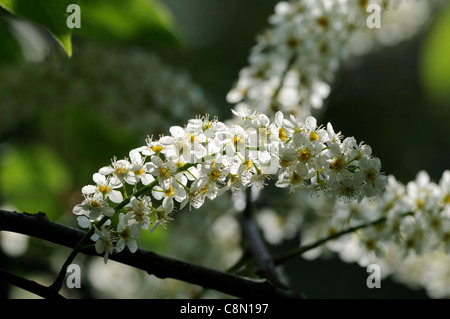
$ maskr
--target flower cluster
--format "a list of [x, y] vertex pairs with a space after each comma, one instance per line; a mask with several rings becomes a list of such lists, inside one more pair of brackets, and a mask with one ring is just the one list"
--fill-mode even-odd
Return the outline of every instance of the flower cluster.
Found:
[[[81, 227], [96, 227], [96, 233], [93, 237], [98, 252], [106, 252], [105, 258], [115, 251], [121, 251], [126, 244], [132, 252], [136, 250], [136, 240], [140, 235], [141, 229], [148, 229], [152, 224], [152, 231], [159, 225], [165, 227], [174, 210], [189, 206], [195, 208], [201, 207], [207, 197], [210, 201], [229, 190], [233, 192], [254, 185], [263, 187], [271, 175], [277, 175], [276, 186], [296, 190], [303, 189], [315, 194], [324, 194], [329, 197], [360, 201], [364, 198], [381, 194], [387, 179], [380, 171], [381, 165], [379, 159], [372, 156], [370, 147], [362, 143], [358, 144], [353, 137], [344, 138], [340, 133], [336, 133], [329, 122], [326, 128], [317, 125], [315, 118], [309, 117], [304, 121], [299, 121], [292, 115], [286, 118], [279, 111], [272, 123], [267, 116], [246, 109], [239, 113], [234, 111], [241, 123], [230, 126], [208, 116], [191, 119], [185, 127], [171, 126], [169, 135], [156, 139], [149, 137], [144, 146], [131, 150], [128, 158], [120, 160], [113, 159], [111, 165], [102, 168], [92, 176], [95, 184], [82, 187], [84, 201], [72, 209]], [[118, 223], [112, 223], [110, 217], [119, 213]], [[99, 227], [98, 220], [103, 220]], [[128, 195], [131, 188], [133, 193]]]
[[[366, 50], [360, 44], [369, 42], [367, 33], [374, 34], [388, 29], [389, 25], [385, 25], [380, 29], [368, 29], [367, 21], [371, 12], [367, 10], [370, 4], [378, 5], [383, 15], [383, 23], [386, 23], [384, 14], [395, 12], [403, 8], [416, 8], [420, 13], [426, 9], [426, 5], [420, 7], [407, 0], [392, 1], [380, 0], [365, 1], [353, 0], [336, 1], [322, 0], [296, 1], [281, 1], [276, 5], [274, 14], [269, 18], [270, 28], [258, 36], [256, 45], [252, 48], [248, 61], [249, 65], [241, 69], [238, 80], [227, 96], [228, 103], [244, 103], [258, 106], [258, 111], [268, 114], [279, 110], [294, 114], [303, 119], [312, 114], [312, 110], [321, 108], [330, 91], [330, 86], [339, 67], [350, 55]], [[388, 34], [385, 38], [399, 38], [399, 34], [403, 29], [397, 26], [402, 22], [391, 21]], [[407, 19], [410, 23], [424, 23], [426, 17], [418, 18], [408, 10], [405, 14], [416, 19]], [[420, 29], [409, 27], [407, 31]], [[359, 48], [353, 48], [356, 43]], [[403, 6], [399, 5], [408, 2]]]
[[[351, 233], [329, 242], [325, 245], [304, 255], [306, 257], [314, 258], [328, 251], [336, 252], [345, 262], [356, 262], [364, 267], [372, 263], [383, 265], [383, 272], [385, 276], [391, 274], [406, 284], [414, 283], [425, 288], [432, 294], [441, 297], [448, 297], [450, 293], [447, 289], [436, 291], [436, 287], [442, 288], [443, 276], [433, 276], [434, 280], [430, 280], [430, 267], [439, 267], [439, 271], [449, 273], [450, 269], [448, 264], [444, 266], [440, 262], [442, 258], [450, 253], [450, 171], [446, 170], [443, 174], [438, 183], [431, 181], [429, 176], [424, 170], [418, 173], [415, 180], [404, 184], [400, 183], [393, 175], [388, 176], [388, 181], [385, 192], [373, 201], [364, 199], [359, 205], [337, 202], [328, 210], [328, 214], [308, 225], [302, 225], [305, 229], [302, 239], [303, 243], [313, 242], [329, 234], [335, 234], [346, 229], [360, 225], [369, 225]], [[414, 267], [414, 274], [410, 273]]]

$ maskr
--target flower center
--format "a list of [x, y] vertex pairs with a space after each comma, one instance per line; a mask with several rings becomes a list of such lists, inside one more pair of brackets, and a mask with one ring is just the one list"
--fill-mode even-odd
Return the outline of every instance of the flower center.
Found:
[[163, 146], [159, 145], [153, 145], [151, 148], [151, 150], [157, 154], [158, 154], [163, 150]]
[[126, 174], [128, 170], [124, 167], [118, 167], [115, 169], [115, 173], [120, 176], [126, 175]]
[[172, 185], [169, 185], [168, 189], [164, 192], [166, 196], [170, 197], [174, 195], [174, 187], [173, 189]]
[[299, 159], [304, 162], [309, 160], [311, 157], [311, 152], [310, 150], [305, 148], [306, 149], [302, 149], [299, 153]]
[[215, 180], [219, 178], [220, 174], [219, 170], [213, 170], [210, 175], [212, 180]]
[[144, 169], [142, 168], [140, 169], [136, 171], [135, 170], [135, 175], [140, 175], [144, 173]]
[[160, 169], [160, 177], [167, 178], [170, 176], [170, 170], [167, 168], [164, 167]]
[[128, 240], [130, 237], [130, 230], [127, 228], [125, 228], [121, 233], [121, 237], [125, 239], [126, 240]]
[[425, 204], [425, 202], [421, 199], [417, 199], [416, 202], [417, 205], [419, 209], [420, 209], [424, 208]]
[[111, 187], [107, 185], [100, 185], [98, 188], [99, 192], [105, 195], [109, 193], [111, 189]]
[[445, 204], [450, 204], [450, 193], [448, 194], [444, 197], [444, 200], [443, 200]]
[[92, 200], [90, 204], [92, 206], [90, 207], [97, 208], [101, 206], [101, 205], [100, 201], [96, 200]]
[[319, 136], [317, 132], [313, 131], [311, 131], [310, 134], [310, 141], [314, 141], [319, 140]]
[[330, 168], [336, 170], [340, 170], [344, 168], [345, 166], [345, 162], [344, 160], [340, 158], [335, 158], [331, 164], [330, 163]]
[[325, 17], [323, 16], [319, 18], [318, 17], [317, 21], [316, 21], [319, 26], [323, 28], [327, 28], [329, 24], [329, 20]]
[[279, 131], [279, 139], [284, 142], [287, 138], [287, 134], [284, 128], [280, 128]]
[[367, 180], [374, 181], [376, 179], [377, 173], [374, 169], [371, 169], [366, 172], [366, 176]]
[[291, 184], [296, 184], [302, 181], [304, 179], [294, 171], [292, 175], [289, 179], [289, 182], [293, 183]]

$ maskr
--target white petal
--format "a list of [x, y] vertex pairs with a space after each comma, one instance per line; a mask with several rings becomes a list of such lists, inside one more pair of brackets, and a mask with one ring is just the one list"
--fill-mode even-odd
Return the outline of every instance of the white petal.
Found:
[[141, 177], [141, 181], [143, 185], [147, 185], [154, 181], [155, 179], [152, 175], [148, 174], [145, 174]]
[[78, 223], [81, 228], [89, 228], [91, 224], [89, 219], [85, 216], [79, 216], [77, 219]]
[[80, 204], [79, 204], [75, 206], [72, 211], [74, 213], [72, 214], [79, 215], [84, 215], [86, 211], [84, 208], [84, 205]]
[[119, 203], [123, 201], [123, 196], [121, 192], [116, 190], [111, 190], [108, 195], [108, 197], [111, 201], [115, 203]]
[[136, 240], [131, 239], [131, 240], [128, 241], [128, 248], [131, 253], [135, 253], [136, 252], [138, 247], [137, 244]]
[[[172, 136], [177, 137], [181, 137], [185, 135], [185, 131], [182, 127], [178, 126], [171, 126], [169, 130], [172, 135]], [[160, 141], [161, 143], [161, 140]]]
[[93, 173], [93, 181], [97, 184], [104, 184], [106, 182], [106, 178], [105, 175], [99, 173], [95, 173], [94, 175]]
[[157, 156], [153, 156], [151, 159], [151, 161], [156, 167], [160, 167], [163, 166], [164, 163], [163, 163], [162, 159]]
[[301, 162], [299, 162], [296, 167], [296, 171], [299, 176], [304, 177], [307, 175], [309, 170], [308, 169], [305, 163]]
[[155, 186], [153, 190], [152, 189], [152, 194], [155, 199], [157, 200], [161, 200], [164, 196], [164, 194], [161, 187]]
[[283, 114], [281, 111], [278, 111], [275, 115], [275, 123], [279, 126], [283, 126], [284, 115]]
[[114, 187], [118, 187], [122, 186], [122, 182], [120, 178], [116, 176], [113, 176], [110, 180], [110, 185]]
[[97, 191], [97, 187], [93, 185], [87, 185], [82, 188], [82, 193], [85, 194], [92, 194], [96, 192]]
[[105, 248], [104, 242], [102, 240], [98, 240], [95, 244], [95, 249], [98, 254], [100, 254], [104, 252]]
[[129, 154], [130, 156], [130, 160], [131, 158], [132, 163], [141, 163], [142, 159], [141, 155], [140, 154], [137, 150], [131, 150]]
[[171, 211], [172, 213], [173, 207], [174, 209], [174, 204], [172, 198], [168, 197], [164, 198], [162, 206], [164, 207], [166, 212], [165, 213], [166, 217]]
[[317, 121], [314, 117], [310, 116], [306, 118], [305, 122], [308, 129], [313, 130], [315, 129], [317, 125]]
[[130, 228], [130, 236], [133, 238], [139, 238], [141, 234], [141, 228], [139, 224], [132, 224]]
[[100, 174], [105, 175], [109, 175], [113, 173], [114, 172], [114, 168], [111, 167], [111, 166], [108, 166], [101, 168], [99, 171]]
[[153, 234], [153, 233], [157, 228], [159, 224], [159, 221], [156, 221], [153, 227], [151, 228], [150, 233]]
[[120, 238], [117, 243], [115, 249], [115, 251], [119, 253], [120, 252], [125, 248], [125, 240], [122, 238]]
[[169, 136], [163, 136], [165, 137], [161, 137], [159, 141], [162, 145], [171, 145], [175, 144], [175, 139], [173, 137]]
[[115, 209], [111, 207], [103, 207], [101, 210], [104, 215], [110, 217], [114, 215], [115, 211]]

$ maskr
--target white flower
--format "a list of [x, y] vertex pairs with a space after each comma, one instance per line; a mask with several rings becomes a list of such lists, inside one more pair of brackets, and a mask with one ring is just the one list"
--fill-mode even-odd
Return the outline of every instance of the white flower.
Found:
[[166, 228], [168, 222], [172, 221], [172, 219], [170, 216], [174, 208], [173, 201], [166, 197], [163, 201], [162, 205], [159, 206], [156, 210], [156, 220], [154, 225], [151, 229], [151, 233], [153, 233], [157, 228], [160, 224], [163, 228]]
[[84, 215], [92, 220], [95, 220], [103, 215], [108, 216], [108, 217], [112, 216], [115, 212], [114, 208], [110, 207], [103, 197], [102, 193], [93, 193], [95, 194], [85, 195], [85, 198], [81, 204], [77, 204], [73, 209], [73, 213], [76, 215]]
[[147, 185], [154, 181], [154, 177], [150, 174], [147, 172], [147, 168], [145, 164], [145, 159], [142, 158], [138, 150], [131, 150], [129, 154], [130, 155], [131, 165], [130, 169], [134, 174], [134, 184], [140, 181], [143, 185]]
[[[186, 184], [186, 180], [187, 180], [185, 176], [180, 174], [175, 183], [168, 184], [163, 188], [159, 186], [155, 186], [152, 190], [152, 196], [157, 200], [162, 200], [163, 198], [167, 198], [174, 199], [178, 202], [182, 202], [186, 197], [186, 191], [184, 187]], [[182, 179], [183, 181], [178, 180]]]
[[152, 156], [151, 161], [152, 162], [146, 163], [146, 168], [149, 173], [159, 178], [159, 183], [162, 188], [172, 183], [173, 177], [177, 172], [177, 167], [173, 160], [168, 159], [164, 162], [159, 156]]
[[114, 157], [110, 166], [106, 166], [100, 169], [99, 173], [103, 175], [113, 175], [110, 181], [112, 185], [122, 185], [122, 183], [126, 182], [129, 184], [134, 185], [136, 180], [134, 175], [131, 169], [132, 167], [131, 163], [127, 159], [119, 160], [115, 157]]
[[114, 252], [115, 246], [116, 241], [112, 234], [107, 228], [104, 227], [100, 230], [96, 228], [95, 229], [95, 233], [91, 238], [95, 243], [95, 249], [98, 254], [100, 254], [104, 253], [104, 263], [106, 264], [110, 255]]
[[381, 161], [377, 158], [371, 158], [365, 155], [360, 158], [359, 163], [359, 167], [362, 171], [357, 173], [361, 174], [364, 176], [366, 183], [364, 187], [365, 194], [368, 198], [379, 194], [383, 191], [387, 181], [387, 177], [380, 173], [381, 165]]
[[82, 194], [89, 195], [93, 194], [98, 193], [103, 195], [104, 199], [108, 199], [115, 203], [119, 203], [124, 200], [121, 192], [114, 189], [122, 186], [120, 185], [114, 184], [110, 182], [110, 178], [107, 178], [103, 175], [99, 173], [95, 173], [93, 176], [93, 181], [98, 185], [87, 185], [82, 188]]
[[430, 178], [428, 174], [424, 171], [420, 171], [417, 175], [415, 181], [408, 182], [406, 186], [407, 193], [413, 207], [412, 210], [427, 210], [434, 206], [439, 199], [439, 187], [435, 184], [430, 182]]
[[153, 137], [147, 137], [146, 141], [147, 145], [139, 148], [137, 150], [141, 152], [143, 155], [148, 156], [163, 154], [165, 153], [165, 147], [158, 141], [153, 141]]
[[363, 190], [362, 192], [361, 186], [363, 183], [363, 176], [359, 175], [353, 175], [347, 172], [342, 174], [338, 180], [333, 180], [329, 183], [329, 187], [327, 190], [330, 194], [339, 197], [343, 197], [347, 201], [356, 199], [360, 203], [364, 197]]
[[139, 225], [143, 229], [148, 229], [151, 223], [149, 215], [150, 216], [152, 212], [152, 205], [150, 197], [144, 195], [139, 199], [134, 196], [130, 197], [130, 208], [131, 212], [130, 213], [135, 223]]
[[133, 254], [138, 249], [136, 239], [140, 237], [141, 233], [141, 228], [139, 224], [134, 222], [133, 215], [129, 214], [126, 215], [122, 213], [119, 216], [119, 221], [117, 227], [117, 231], [119, 234], [119, 239], [115, 247], [115, 252], [121, 252], [126, 245]]

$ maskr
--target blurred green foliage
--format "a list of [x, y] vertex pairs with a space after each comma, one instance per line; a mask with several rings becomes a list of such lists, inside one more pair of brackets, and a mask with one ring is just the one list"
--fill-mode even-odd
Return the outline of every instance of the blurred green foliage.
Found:
[[0, 184], [5, 186], [3, 189], [3, 194], [8, 201], [16, 206], [19, 211], [28, 212], [36, 212], [37, 207], [42, 211], [47, 213], [49, 219], [56, 219], [64, 208], [61, 202], [54, 199], [62, 199], [70, 189], [71, 185], [71, 178], [70, 173], [64, 161], [48, 146], [44, 144], [33, 143], [21, 146], [10, 147], [3, 150], [2, 159], [2, 164], [0, 168]]
[[[73, 33], [81, 37], [101, 42], [129, 45], [135, 45], [150, 48], [171, 47], [179, 45], [179, 38], [174, 21], [170, 12], [166, 7], [156, 0], [43, 0], [39, 1], [31, 0], [0, 0], [0, 7], [5, 9], [16, 18], [21, 18], [35, 23], [37, 27], [42, 27], [48, 30], [61, 46], [68, 56], [72, 56], [72, 37]], [[5, 14], [0, 11], [0, 38], [2, 45], [0, 49], [0, 61], [10, 61], [13, 55], [12, 51], [16, 52], [16, 57], [20, 56], [17, 44], [4, 18]], [[67, 25], [67, 19], [71, 13], [67, 8], [71, 3], [80, 5], [81, 28], [70, 29]]]
[[16, 38], [11, 34], [10, 29], [6, 21], [0, 16], [0, 42], [2, 45], [0, 51], [0, 62], [8, 63], [12, 63], [18, 61], [21, 57], [21, 49], [19, 44]]
[[427, 38], [422, 49], [422, 56], [420, 61], [421, 75], [421, 81], [425, 90], [427, 97], [433, 101], [442, 104], [450, 100], [450, 13], [450, 4], [447, 5], [437, 16], [431, 27]]
[[140, 45], [145, 47], [158, 48], [166, 46], [172, 46], [178, 44], [178, 37], [173, 18], [170, 13], [165, 7], [155, 0], [80, 0], [80, 5], [82, 8], [82, 28], [76, 29], [74, 33], [95, 41]]

